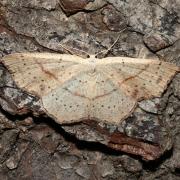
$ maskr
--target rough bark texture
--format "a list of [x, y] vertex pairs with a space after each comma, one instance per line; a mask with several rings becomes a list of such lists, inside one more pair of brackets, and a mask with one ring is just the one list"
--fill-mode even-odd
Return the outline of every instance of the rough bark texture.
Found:
[[[118, 127], [102, 124], [86, 122], [78, 124], [60, 126], [51, 119], [45, 117], [38, 104], [38, 98], [29, 95], [17, 88], [6, 69], [0, 63], [0, 103], [1, 107], [0, 116], [0, 179], [14, 180], [19, 179], [43, 180], [47, 179], [68, 180], [84, 179], [95, 180], [141, 179], [145, 180], [158, 179], [179, 179], [180, 173], [180, 103], [180, 74], [177, 74], [161, 98], [141, 102], [131, 117]], [[122, 32], [120, 38], [108, 55], [109, 56], [149, 57], [158, 58], [180, 65], [180, 0], [125, 0], [79, 0], [75, 1], [69, 0], [33, 0], [29, 1], [23, 0], [0, 0], [0, 56], [15, 52], [42, 52], [46, 51], [51, 52], [68, 53], [61, 45], [79, 54], [82, 50], [90, 54], [94, 54], [108, 48], [116, 39], [122, 28], [127, 27], [126, 31]]]

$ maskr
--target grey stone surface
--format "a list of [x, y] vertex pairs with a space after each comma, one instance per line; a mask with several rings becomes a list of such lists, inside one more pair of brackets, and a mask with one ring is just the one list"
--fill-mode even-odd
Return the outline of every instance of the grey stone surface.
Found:
[[[180, 77], [178, 73], [161, 98], [157, 100], [145, 101], [141, 102], [132, 116], [119, 127], [111, 126], [104, 124], [79, 124], [71, 126], [61, 126], [46, 117], [42, 116], [37, 118], [33, 115], [42, 114], [40, 107], [38, 105], [38, 99], [28, 95], [17, 88], [16, 87], [4, 67], [0, 64], [0, 102], [2, 110], [0, 113], [0, 179], [10, 180], [19, 179], [19, 180], [28, 179], [34, 180], [41, 179], [50, 179], [79, 180], [84, 179], [95, 180], [142, 179], [163, 179], [179, 179], [180, 173], [180, 165], [178, 160], [180, 156], [180, 134], [180, 105], [179, 101], [180, 97]], [[0, 57], [10, 53], [29, 51], [27, 52], [42, 51], [68, 53], [61, 45], [64, 46], [77, 54], [81, 54], [80, 49], [90, 54], [94, 54], [109, 47], [114, 42], [122, 28], [127, 27], [127, 30], [122, 33], [119, 40], [107, 56], [124, 56], [150, 58], [157, 58], [180, 65], [180, 4], [179, 0], [134, 0], [119, 0], [93, 1], [79, 0], [77, 4], [78, 10], [69, 9], [66, 11], [63, 10], [58, 0], [49, 1], [45, 0], [34, 0], [30, 1], [20, 0], [2, 0], [0, 3]], [[131, 145], [139, 144], [146, 147], [162, 147], [161, 157], [155, 161], [147, 162], [140, 157], [113, 150], [106, 146], [110, 139], [108, 135], [116, 132], [124, 134], [125, 138], [121, 136], [114, 137], [114, 141], [120, 141], [118, 145], [122, 145], [124, 139], [131, 141]], [[100, 133], [99, 128], [105, 130], [109, 133]], [[65, 3], [70, 2], [70, 0], [64, 0]], [[19, 113], [25, 115], [14, 115]], [[88, 2], [87, 4], [83, 5], [84, 2]]]

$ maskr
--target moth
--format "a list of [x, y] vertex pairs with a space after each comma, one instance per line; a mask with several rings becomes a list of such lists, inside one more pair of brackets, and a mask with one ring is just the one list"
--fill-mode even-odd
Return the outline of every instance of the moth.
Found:
[[19, 88], [31, 94], [40, 98], [41, 104], [46, 114], [55, 120], [58, 124], [66, 124], [83, 121], [84, 120], [93, 120], [113, 124], [119, 124], [132, 113], [137, 105], [138, 101], [155, 97], [160, 97], [173, 77], [180, 69], [180, 68], [172, 64], [152, 59], [145, 59], [122, 57], [108, 57], [99, 59], [94, 56], [90, 56], [90, 58], [84, 59], [78, 56], [74, 55], [47, 53], [16, 53], [5, 56], [2, 60], [2, 62], [10, 73], [13, 79]]

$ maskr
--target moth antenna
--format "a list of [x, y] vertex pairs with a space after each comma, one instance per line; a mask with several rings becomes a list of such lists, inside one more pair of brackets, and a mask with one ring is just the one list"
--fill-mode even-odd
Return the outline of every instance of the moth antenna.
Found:
[[106, 50], [101, 51], [96, 54], [95, 53], [95, 57], [97, 57], [97, 55], [103, 53], [104, 51], [104, 55], [105, 57], [108, 53], [117, 42], [118, 41], [121, 34], [123, 32], [128, 28], [126, 27], [120, 31], [118, 36], [112, 45]]
[[[71, 54], [74, 55], [74, 54], [78, 56], [83, 57], [79, 54], [76, 54], [71, 50], [65, 47], [61, 44], [59, 44], [60, 46]], [[88, 56], [86, 57], [91, 57], [89, 56], [91, 55], [86, 52], [82, 50], [75, 48], [72, 49], [79, 51], [80, 52], [82, 52]]]
[[69, 49], [65, 47], [61, 44], [58, 45], [60, 46], [71, 54], [73, 55], [73, 52]]

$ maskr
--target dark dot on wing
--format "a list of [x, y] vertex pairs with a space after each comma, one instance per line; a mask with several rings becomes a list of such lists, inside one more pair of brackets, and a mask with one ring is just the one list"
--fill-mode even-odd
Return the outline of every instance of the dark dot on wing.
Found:
[[153, 81], [149, 80], [150, 83]]
[[112, 74], [109, 76], [113, 77], [115, 75]]
[[104, 105], [101, 105], [101, 107], [104, 107]]
[[67, 104], [64, 104], [64, 108], [66, 105]]
[[72, 106], [69, 106], [69, 108], [72, 108]]
[[147, 85], [145, 84], [147, 83], [143, 83], [143, 86]]
[[50, 86], [48, 86], [48, 89], [50, 89]]
[[22, 64], [25, 65], [26, 65], [26, 63]]
[[44, 82], [44, 79], [40, 80], [43, 82]]
[[108, 106], [108, 109], [110, 109], [110, 106]]
[[80, 79], [79, 82], [82, 82]]
[[31, 75], [31, 72], [27, 73], [30, 75]]
[[79, 107], [79, 105], [76, 106]]
[[41, 91], [44, 91], [44, 86], [40, 85], [39, 87]]
[[114, 109], [116, 106], [117, 105], [114, 105]]
[[135, 86], [136, 87], [138, 87], [137, 83]]
[[59, 98], [55, 98], [56, 102], [58, 99]]
[[103, 83], [104, 83], [104, 80], [100, 81]]
[[94, 105], [91, 107], [96, 107]]

